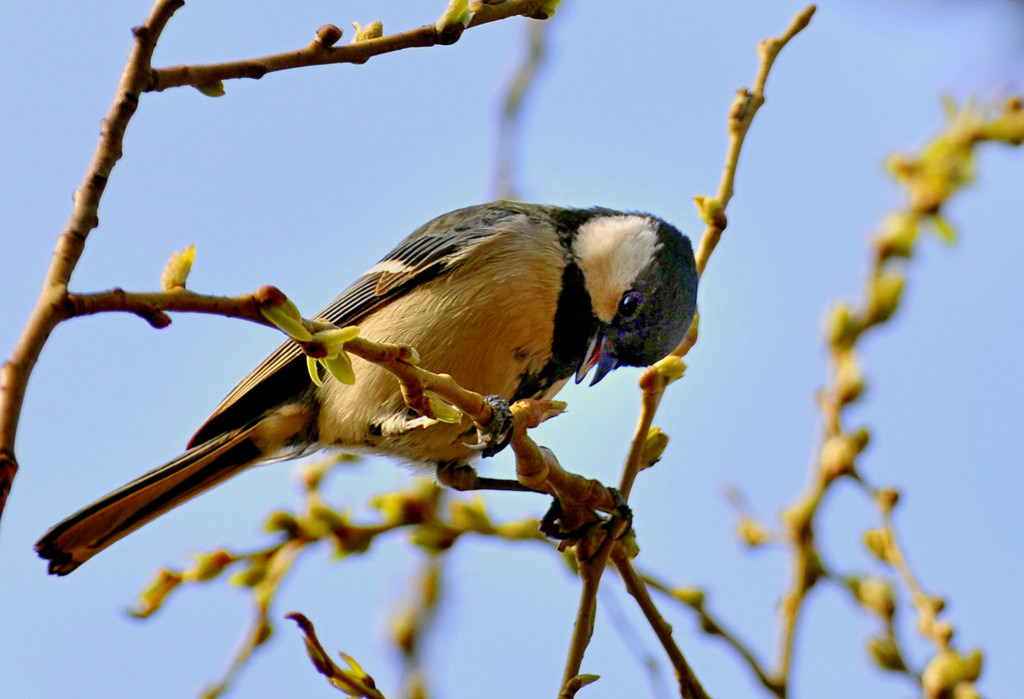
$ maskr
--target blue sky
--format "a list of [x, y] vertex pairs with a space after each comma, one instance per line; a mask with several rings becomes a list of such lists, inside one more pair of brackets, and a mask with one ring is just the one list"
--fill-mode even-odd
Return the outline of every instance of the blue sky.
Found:
[[[1021, 88], [1021, 17], [1002, 3], [824, 2], [809, 29], [780, 56], [742, 158], [729, 226], [700, 286], [701, 339], [656, 421], [673, 439], [664, 461], [641, 476], [632, 496], [643, 566], [671, 582], [707, 586], [712, 607], [764, 657], [774, 648], [776, 603], [785, 580], [785, 557], [771, 551], [748, 552], [736, 541], [725, 487], [736, 486], [769, 522], [803, 486], [820, 426], [812, 395], [827, 375], [820, 330], [828, 304], [860, 293], [870, 233], [901, 196], [882, 168], [887, 153], [922, 145], [942, 124], [940, 96], [996, 98]], [[415, 227], [442, 212], [491, 198], [497, 111], [504, 84], [522, 50], [525, 20], [470, 30], [457, 45], [381, 56], [362, 66], [324, 67], [229, 83], [216, 101], [187, 88], [143, 96], [72, 288], [154, 289], [169, 253], [195, 242], [198, 252], [190, 287], [231, 295], [276, 283], [310, 315]], [[265, 512], [298, 503], [291, 465], [281, 463], [245, 474], [127, 538], [66, 579], [49, 578], [31, 546], [48, 527], [96, 497], [174, 456], [225, 393], [280, 340], [269, 330], [229, 320], [180, 316], [160, 333], [134, 317], [110, 316], [71, 321], [55, 331], [31, 380], [18, 443], [20, 471], [0, 529], [0, 673], [5, 697], [188, 696], [219, 676], [250, 613], [244, 595], [222, 584], [182, 592], [155, 618], [141, 624], [121, 614], [158, 566], [186, 564], [188, 551], [255, 546]], [[1018, 631], [1024, 626], [1020, 430], [1024, 409], [1019, 260], [1024, 258], [1024, 152], [984, 147], [977, 180], [946, 212], [961, 232], [955, 248], [923, 242], [898, 317], [863, 345], [869, 392], [849, 420], [873, 429], [861, 466], [870, 481], [903, 489], [897, 525], [926, 590], [946, 597], [958, 647], [985, 650], [984, 695], [1011, 696], [1024, 682]], [[528, 106], [519, 168], [524, 199], [574, 206], [598, 205], [657, 213], [696, 237], [703, 229], [690, 200], [717, 186], [725, 145], [724, 115], [736, 89], [754, 79], [756, 41], [780, 32], [801, 5], [781, 3], [653, 3], [642, 10], [568, 0], [550, 27], [550, 57]], [[87, 4], [5, 3], [1, 24], [0, 205], [4, 213], [0, 345], [6, 355], [31, 307], [89, 156], [146, 1]], [[437, 697], [552, 696], [557, 690], [578, 594], [578, 583], [542, 548], [467, 541], [450, 558], [443, 609], [427, 656]], [[369, 556], [332, 565], [325, 549], [309, 553], [279, 599], [278, 612], [301, 610], [316, 623], [326, 648], [348, 651], [395, 696], [399, 666], [383, 639], [387, 609], [404, 594], [421, 556], [396, 535]], [[382, 19], [388, 32], [433, 22], [444, 3], [205, 3], [194, 0], [174, 16], [156, 53], [156, 65], [210, 62], [288, 50], [306, 44], [320, 24]], [[874, 671], [863, 648], [876, 623], [833, 588], [822, 587], [811, 598], [799, 640], [793, 697], [909, 696], [910, 685]], [[595, 387], [566, 389], [570, 412], [536, 433], [570, 469], [614, 483], [635, 421], [637, 372], [622, 369]], [[603, 676], [584, 696], [659, 696], [634, 652], [658, 658], [658, 687], [670, 688], [670, 667], [611, 575], [602, 606], [622, 608], [636, 632], [624, 639], [603, 611], [583, 670]], [[299, 633], [286, 622], [238, 683], [234, 697], [337, 696], [305, 660]], [[858, 541], [876, 514], [853, 487], [839, 486], [826, 504], [819, 534], [827, 562], [846, 573], [878, 571]], [[711, 695], [756, 696], [756, 687], [732, 653], [696, 630], [690, 613], [663, 604], [678, 641]], [[371, 459], [330, 481], [330, 499], [368, 518], [367, 497], [410, 481], [407, 469]], [[486, 496], [502, 517], [539, 515], [548, 503], [527, 495]], [[905, 611], [900, 625], [915, 661], [926, 654]], [[512, 473], [510, 454], [485, 466], [489, 476]]]

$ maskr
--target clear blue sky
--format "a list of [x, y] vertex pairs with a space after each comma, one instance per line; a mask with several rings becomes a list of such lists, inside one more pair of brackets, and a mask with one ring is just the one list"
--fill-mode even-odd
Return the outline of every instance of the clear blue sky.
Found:
[[[1022, 89], [1022, 19], [1001, 3], [825, 2], [808, 30], [781, 56], [744, 152], [727, 233], [700, 288], [701, 340], [657, 420], [673, 440], [663, 463], [640, 477], [632, 499], [644, 566], [670, 581], [709, 587], [712, 607], [764, 656], [774, 644], [775, 604], [785, 578], [784, 557], [768, 550], [750, 554], [736, 542], [725, 487], [738, 486], [769, 521], [802, 487], [819, 431], [813, 393], [826, 376], [820, 331], [828, 303], [860, 291], [871, 230], [900, 197], [881, 167], [887, 152], [919, 146], [941, 123], [940, 95], [991, 97]], [[498, 100], [523, 44], [524, 20], [469, 31], [458, 44], [379, 57], [362, 66], [324, 67], [235, 82], [215, 101], [189, 88], [144, 95], [73, 285], [74, 290], [153, 289], [169, 253], [196, 243], [193, 289], [229, 295], [276, 283], [310, 315], [417, 225], [446, 210], [490, 199]], [[249, 615], [248, 600], [224, 584], [183, 591], [155, 619], [139, 624], [121, 613], [159, 565], [183, 565], [188, 551], [255, 545], [264, 513], [298, 502], [290, 464], [279, 464], [241, 476], [126, 539], [66, 579], [49, 578], [31, 546], [50, 525], [107, 491], [172, 457], [231, 386], [280, 341], [271, 331], [235, 321], [180, 316], [161, 333], [132, 316], [77, 320], [56, 330], [31, 381], [18, 443], [21, 468], [0, 531], [0, 689], [5, 697], [186, 697], [220, 674]], [[988, 148], [981, 151], [979, 181], [947, 211], [962, 235], [952, 250], [928, 239], [912, 265], [904, 307], [889, 328], [867, 340], [864, 361], [870, 391], [853, 416], [874, 432], [861, 466], [871, 480], [904, 489], [897, 522], [926, 590], [946, 597], [960, 647], [985, 649], [984, 695], [1013, 696], [1023, 684], [1024, 566], [1020, 552], [1024, 378], [1021, 362], [1024, 152]], [[782, 30], [799, 3], [656, 3], [643, 9], [567, 0], [551, 28], [551, 55], [529, 107], [520, 170], [525, 199], [652, 211], [699, 236], [692, 195], [714, 192], [724, 152], [724, 116], [735, 90], [754, 78], [756, 41]], [[0, 205], [2, 224], [0, 348], [6, 355], [31, 307], [130, 45], [130, 29], [149, 12], [146, 0], [102, 3], [5, 3], [0, 21]], [[579, 595], [577, 582], [540, 547], [467, 540], [451, 558], [442, 614], [427, 657], [438, 698], [554, 696]], [[388, 32], [433, 22], [445, 3], [194, 2], [177, 12], [157, 50], [156, 65], [211, 62], [302, 47], [320, 24], [382, 19]], [[387, 608], [403, 594], [420, 556], [394, 536], [372, 556], [332, 566], [324, 549], [308, 554], [279, 600], [279, 614], [296, 608], [314, 620], [328, 649], [352, 653], [395, 697], [399, 666], [383, 639]], [[799, 646], [793, 697], [909, 696], [910, 686], [874, 671], [863, 648], [877, 624], [833, 588], [823, 587], [810, 600]], [[636, 372], [623, 369], [593, 389], [566, 390], [571, 411], [537, 433], [571, 469], [614, 483], [636, 415]], [[581, 697], [658, 696], [634, 652], [658, 658], [660, 688], [670, 688], [670, 667], [612, 576], [602, 603], [623, 609], [637, 630], [626, 641], [603, 611], [583, 670], [603, 677]], [[238, 697], [337, 696], [306, 661], [298, 631], [285, 622], [235, 688]], [[876, 515], [853, 488], [839, 487], [826, 505], [821, 533], [826, 561], [845, 573], [877, 571], [858, 541]], [[712, 696], [755, 696], [750, 677], [731, 652], [697, 632], [690, 613], [663, 604], [679, 642]], [[370, 461], [331, 481], [331, 500], [366, 515], [366, 497], [409, 480], [409, 472], [382, 461]], [[548, 504], [526, 495], [487, 498], [502, 516], [539, 515]], [[906, 614], [901, 627], [917, 663], [926, 652]], [[512, 473], [511, 459], [502, 454], [487, 472]]]

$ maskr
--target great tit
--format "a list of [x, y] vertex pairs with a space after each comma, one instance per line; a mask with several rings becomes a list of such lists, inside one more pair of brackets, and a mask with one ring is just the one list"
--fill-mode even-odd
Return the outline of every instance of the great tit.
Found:
[[[682, 339], [694, 318], [698, 277], [690, 241], [673, 226], [654, 216], [600, 208], [578, 209], [500, 201], [449, 212], [420, 227], [332, 302], [318, 317], [340, 326], [359, 325], [362, 337], [416, 347], [423, 368], [449, 374], [463, 387], [510, 401], [531, 397], [550, 398], [574, 375], [578, 384], [592, 368], [594, 385], [619, 365], [645, 366], [667, 355]], [[475, 456], [473, 423], [421, 425], [403, 402], [397, 380], [382, 369], [353, 356], [355, 383], [349, 386], [327, 376], [319, 387], [310, 379], [301, 349], [290, 341], [280, 346], [230, 392], [191, 440], [186, 453], [109, 494], [53, 527], [35, 546], [53, 574], [66, 575], [104, 548], [160, 515], [255, 463], [296, 457], [323, 448], [352, 449], [392, 455], [408, 462], [465, 468]]]

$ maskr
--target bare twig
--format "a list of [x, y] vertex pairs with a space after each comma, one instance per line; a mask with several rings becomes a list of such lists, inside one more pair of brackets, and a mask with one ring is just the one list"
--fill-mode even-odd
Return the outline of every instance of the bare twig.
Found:
[[[175, 87], [212, 85], [225, 80], [246, 78], [258, 79], [269, 73], [303, 67], [347, 63], [362, 64], [374, 56], [410, 48], [452, 44], [460, 38], [463, 28], [460, 23], [442, 28], [432, 25], [336, 47], [323, 40], [323, 29], [310, 44], [301, 49], [261, 57], [223, 63], [187, 66], [183, 65], [155, 69], [151, 73], [146, 91], [160, 91]], [[470, 10], [474, 14], [466, 29], [515, 16], [524, 16], [539, 19], [547, 19], [541, 10], [548, 0], [510, 0], [497, 4], [471, 3]], [[340, 38], [340, 32], [334, 31], [331, 36]]]
[[619, 572], [630, 594], [634, 597], [662, 645], [674, 668], [679, 687], [680, 696], [697, 699], [708, 699], [707, 695], [672, 637], [672, 628], [662, 617], [648, 594], [644, 581], [635, 571], [630, 558], [623, 547], [617, 547], [612, 554], [612, 560]]
[[673, 588], [650, 575], [643, 572], [640, 576], [646, 586], [688, 606], [699, 616], [701, 628], [707, 634], [719, 637], [741, 657], [764, 687], [777, 696], [781, 696], [780, 689], [766, 671], [762, 662], [758, 660], [748, 645], [733, 632], [726, 628], [723, 622], [712, 615], [706, 608], [703, 590], [695, 588]]
[[747, 133], [755, 115], [765, 101], [764, 91], [768, 76], [776, 58], [785, 45], [808, 25], [816, 9], [815, 5], [809, 5], [792, 19], [788, 27], [779, 37], [765, 39], [758, 46], [760, 65], [751, 90], [741, 89], [737, 94], [730, 108], [728, 119], [729, 143], [721, 180], [715, 197], [711, 199], [701, 196], [695, 199], [707, 226], [696, 253], [697, 273], [702, 274], [710, 257], [718, 243], [727, 224], [725, 209], [733, 196], [736, 171], [741, 150]]

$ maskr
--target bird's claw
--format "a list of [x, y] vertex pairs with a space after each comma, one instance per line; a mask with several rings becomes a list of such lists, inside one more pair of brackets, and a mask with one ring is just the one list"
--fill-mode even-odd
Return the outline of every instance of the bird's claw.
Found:
[[506, 400], [497, 395], [490, 395], [483, 399], [491, 407], [491, 420], [484, 426], [477, 425], [477, 443], [465, 445], [471, 450], [480, 452], [484, 458], [495, 455], [508, 445], [512, 437], [514, 421], [512, 413]]
[[[580, 539], [594, 524], [610, 525], [613, 519], [606, 519], [599, 522], [589, 522], [571, 531], [562, 531], [559, 525], [563, 512], [560, 500], [555, 496], [552, 504], [539, 523], [539, 531], [550, 538], [558, 540], [569, 540]], [[612, 498], [614, 514], [627, 524], [619, 538], [626, 536], [632, 529], [633, 513], [617, 488], [607, 488]]]

